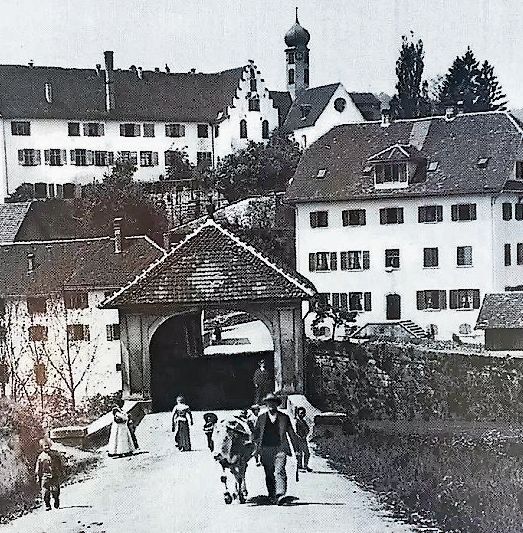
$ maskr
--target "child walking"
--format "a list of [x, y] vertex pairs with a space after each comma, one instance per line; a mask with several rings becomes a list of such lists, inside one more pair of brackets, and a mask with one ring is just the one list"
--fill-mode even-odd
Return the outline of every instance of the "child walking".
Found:
[[304, 407], [298, 407], [296, 411], [296, 418], [295, 423], [299, 446], [296, 454], [298, 466], [298, 469], [303, 471], [312, 472], [312, 469], [308, 465], [310, 454], [307, 439], [310, 430], [309, 426], [305, 420], [306, 410]]
[[218, 420], [217, 415], [214, 413], [210, 412], [203, 415], [204, 423], [203, 430], [206, 436], [207, 440], [208, 448], [212, 453], [214, 449], [214, 443], [212, 437], [214, 428]]

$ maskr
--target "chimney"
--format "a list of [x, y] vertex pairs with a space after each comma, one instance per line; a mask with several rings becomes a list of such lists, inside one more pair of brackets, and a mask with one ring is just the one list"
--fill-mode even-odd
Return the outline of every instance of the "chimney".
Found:
[[456, 110], [457, 114], [463, 114], [464, 112], [464, 102], [463, 100], [459, 100], [456, 104]]
[[391, 118], [391, 113], [390, 109], [384, 108], [381, 112], [381, 126], [384, 127], [388, 127], [390, 126], [392, 121]]
[[143, 79], [143, 71], [142, 67], [138, 67], [137, 71], [138, 77], [139, 79]]
[[122, 237], [121, 226], [122, 218], [115, 218], [113, 222], [114, 236], [114, 254], [118, 254], [122, 252]]
[[29, 253], [27, 254], [28, 268], [28, 273], [32, 273], [34, 271], [35, 265], [34, 259], [34, 255], [33, 253]]
[[31, 59], [28, 63], [28, 66], [31, 68], [35, 67], [34, 66], [34, 60]]
[[445, 107], [445, 119], [448, 121], [453, 120], [455, 115], [455, 111], [454, 106], [450, 105]]
[[53, 96], [51, 83], [47, 82], [45, 84], [45, 98], [48, 103], [52, 103], [53, 99]]
[[169, 232], [164, 232], [163, 235], [163, 246], [166, 252], [169, 252], [170, 250], [170, 236]]
[[101, 64], [96, 64], [96, 73], [99, 78], [101, 75]]
[[160, 68], [159, 67], [155, 67], [154, 70], [157, 74], [158, 73], [160, 72]]
[[104, 51], [105, 65], [105, 84], [106, 106], [106, 111], [111, 111], [115, 109], [114, 82], [114, 55], [113, 51]]
[[190, 73], [191, 74], [195, 74], [196, 72], [196, 68], [191, 68]]

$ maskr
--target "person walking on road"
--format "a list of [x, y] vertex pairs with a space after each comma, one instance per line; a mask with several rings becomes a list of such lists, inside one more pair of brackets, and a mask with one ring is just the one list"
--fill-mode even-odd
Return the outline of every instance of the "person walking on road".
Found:
[[259, 405], [264, 397], [268, 394], [273, 391], [274, 387], [273, 382], [269, 373], [266, 367], [265, 362], [263, 359], [258, 362], [258, 367], [254, 373], [253, 378], [253, 382], [255, 390], [255, 394], [254, 403]]
[[259, 454], [265, 473], [266, 482], [269, 498], [279, 505], [285, 504], [285, 495], [287, 491], [287, 483], [286, 466], [287, 456], [291, 456], [290, 440], [294, 451], [299, 449], [298, 439], [288, 415], [277, 409], [281, 402], [280, 398], [273, 393], [269, 393], [262, 399], [268, 410], [258, 416], [254, 432], [254, 440], [256, 444], [256, 450]]
[[188, 405], [186, 404], [183, 396], [177, 396], [176, 403], [172, 411], [172, 430], [175, 434], [176, 445], [180, 451], [191, 451], [191, 445], [189, 423], [193, 426], [193, 419], [191, 411]]
[[111, 457], [120, 457], [132, 455], [135, 450], [135, 446], [133, 442], [132, 436], [128, 426], [129, 418], [126, 412], [122, 410], [119, 406], [115, 405], [112, 409], [113, 420], [111, 428], [108, 446], [108, 455]]
[[296, 418], [295, 422], [296, 428], [296, 432], [298, 439], [298, 447], [296, 455], [298, 469], [303, 471], [312, 472], [308, 465], [310, 457], [310, 451], [308, 446], [307, 437], [310, 431], [310, 429], [305, 419], [306, 413], [306, 409], [303, 407], [298, 407], [296, 411]]
[[45, 504], [47, 511], [51, 510], [51, 495], [53, 499], [54, 508], [58, 509], [60, 505], [60, 486], [63, 475], [63, 464], [61, 455], [57, 451], [52, 449], [52, 443], [49, 439], [45, 438], [40, 441], [42, 451], [36, 461], [35, 473], [36, 481], [40, 485], [42, 493], [42, 498]]

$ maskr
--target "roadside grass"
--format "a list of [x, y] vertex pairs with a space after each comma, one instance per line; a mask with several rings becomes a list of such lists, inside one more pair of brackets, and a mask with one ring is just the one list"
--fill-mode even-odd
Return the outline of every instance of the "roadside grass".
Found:
[[329, 459], [338, 470], [350, 476], [361, 485], [374, 491], [393, 509], [396, 515], [416, 524], [433, 525], [445, 532], [466, 533], [503, 533], [523, 531], [523, 429], [508, 426], [496, 428], [494, 424], [439, 422], [434, 423], [414, 422], [379, 422], [364, 422], [354, 435], [330, 435], [316, 440], [317, 451]]

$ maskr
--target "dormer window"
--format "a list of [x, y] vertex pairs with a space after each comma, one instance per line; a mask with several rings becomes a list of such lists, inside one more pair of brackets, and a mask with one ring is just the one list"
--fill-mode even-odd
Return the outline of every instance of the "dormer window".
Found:
[[489, 157], [485, 157], [483, 158], [479, 158], [477, 164], [478, 167], [482, 169], [485, 169], [487, 166], [490, 158]]
[[304, 119], [308, 116], [311, 110], [311, 105], [307, 105], [309, 104], [305, 105], [302, 105], [300, 106], [301, 118]]
[[436, 171], [437, 170], [439, 165], [437, 161], [432, 161], [428, 164], [427, 169], [427, 171], [432, 172]]
[[396, 162], [392, 163], [379, 163], [374, 166], [375, 174], [375, 181], [376, 185], [383, 184], [387, 184], [408, 183], [408, 177], [407, 166], [406, 162]]
[[325, 177], [326, 173], [326, 169], [320, 169], [317, 174], [316, 177], [316, 178], [321, 179]]

